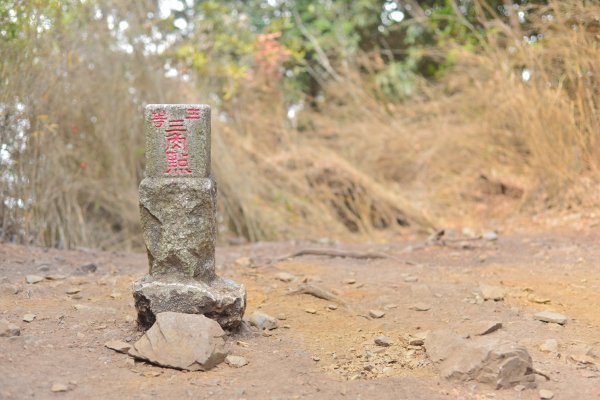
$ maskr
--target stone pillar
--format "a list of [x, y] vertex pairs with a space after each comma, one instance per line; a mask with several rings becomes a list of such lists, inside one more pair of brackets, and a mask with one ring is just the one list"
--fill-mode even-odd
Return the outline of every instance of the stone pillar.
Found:
[[217, 321], [225, 329], [235, 329], [241, 322], [246, 304], [246, 293], [244, 287], [224, 278], [218, 277], [215, 272], [216, 209], [216, 185], [210, 173], [210, 106], [200, 104], [153, 104], [145, 107], [146, 174], [139, 187], [139, 194], [142, 228], [150, 266], [149, 274], [134, 283], [133, 291], [140, 329], [147, 329], [153, 324], [157, 313], [169, 311], [192, 314], [202, 314]]

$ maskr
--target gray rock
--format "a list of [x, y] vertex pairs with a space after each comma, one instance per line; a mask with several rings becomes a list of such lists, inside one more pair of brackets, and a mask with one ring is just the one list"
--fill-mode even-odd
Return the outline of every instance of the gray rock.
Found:
[[545, 389], [543, 389], [539, 391], [539, 395], [540, 399], [545, 400], [551, 400], [553, 397], [554, 399], [554, 394], [552, 391]]
[[263, 312], [259, 311], [254, 311], [250, 317], [248, 321], [251, 325], [256, 327], [261, 330], [272, 330], [277, 328], [278, 326], [277, 320], [271, 316]]
[[559, 313], [548, 311], [544, 311], [538, 313], [534, 315], [534, 319], [537, 320], [544, 322], [550, 323], [554, 323], [558, 324], [563, 325], [568, 321], [567, 317]]
[[240, 368], [248, 364], [248, 363], [247, 359], [241, 356], [229, 355], [225, 358], [225, 361], [229, 366], [237, 368]]
[[193, 371], [206, 371], [223, 362], [227, 354], [225, 339], [226, 334], [217, 322], [201, 315], [164, 312], [156, 315], [156, 323], [129, 349], [129, 354], [135, 358], [142, 359], [161, 366]]
[[8, 337], [19, 336], [20, 334], [20, 328], [16, 325], [4, 319], [3, 319], [1, 320], [0, 321], [0, 337]]
[[29, 284], [35, 284], [40, 282], [44, 280], [45, 279], [43, 276], [35, 275], [27, 275], [26, 278], [26, 282]]
[[484, 300], [488, 300], [499, 301], [503, 300], [505, 295], [505, 291], [502, 287], [487, 285], [481, 285], [480, 288], [481, 293]]
[[138, 324], [142, 329], [146, 329], [154, 323], [156, 314], [169, 311], [183, 313], [204, 315], [217, 321], [225, 329], [235, 330], [241, 323], [246, 304], [246, 293], [244, 287], [224, 278], [217, 277], [209, 284], [190, 278], [164, 275], [156, 278], [148, 276], [134, 283], [133, 292], [136, 308], [138, 312]]
[[113, 341], [105, 342], [104, 346], [112, 350], [122, 353], [128, 353], [128, 352], [132, 346], [131, 344], [120, 340], [111, 340]]
[[557, 353], [558, 353], [559, 349], [559, 347], [558, 343], [556, 339], [546, 339], [540, 346], [540, 350], [544, 352]]
[[384, 312], [380, 310], [374, 309], [376, 310], [370, 310], [369, 312], [369, 316], [376, 319], [383, 318], [381, 317], [385, 316], [385, 312]]
[[479, 338], [475, 340], [468, 340], [447, 331], [429, 333], [425, 347], [431, 361], [438, 365], [441, 376], [449, 380], [468, 381], [476, 381], [490, 386], [496, 389], [510, 388], [520, 384], [530, 387], [536, 383], [532, 365], [532, 360], [526, 348], [515, 343], [494, 341], [486, 338]]
[[391, 341], [388, 337], [384, 336], [379, 336], [374, 339], [374, 343], [379, 346], [386, 347], [388, 347], [392, 345]]

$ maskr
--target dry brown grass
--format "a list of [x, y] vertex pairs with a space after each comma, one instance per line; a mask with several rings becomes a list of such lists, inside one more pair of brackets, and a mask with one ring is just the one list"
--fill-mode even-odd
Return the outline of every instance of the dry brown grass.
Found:
[[[303, 110], [296, 130], [286, 119], [282, 96], [273, 86], [251, 82], [230, 105], [213, 111], [213, 170], [219, 185], [221, 238], [237, 234], [251, 240], [330, 237], [345, 240], [378, 240], [409, 227], [424, 231], [434, 225], [484, 226], [491, 217], [500, 220], [516, 213], [542, 212], [549, 207], [597, 208], [600, 122], [600, 62], [600, 5], [572, 0], [551, 2], [552, 22], [541, 18], [548, 10], [533, 10], [530, 18], [544, 36], [543, 46], [523, 44], [510, 27], [495, 19], [484, 21], [498, 33], [490, 38], [483, 51], [476, 54], [453, 48], [458, 63], [441, 84], [423, 86], [419, 97], [397, 105], [381, 101], [368, 76], [346, 72], [343, 80], [326, 88], [328, 101], [318, 110]], [[157, 65], [108, 50], [108, 30], [99, 24], [88, 29], [98, 31], [101, 38], [80, 42], [61, 32], [65, 52], [38, 43], [37, 47], [48, 50], [37, 56], [45, 65], [33, 64], [31, 55], [3, 53], [12, 63], [2, 63], [2, 77], [9, 77], [9, 85], [0, 93], [0, 103], [13, 104], [16, 93], [28, 107], [22, 112], [14, 108], [3, 110], [2, 141], [11, 152], [13, 164], [0, 163], [0, 172], [11, 179], [2, 181], [0, 212], [3, 239], [63, 247], [96, 246], [107, 248], [140, 248], [136, 189], [143, 170], [141, 106], [151, 102], [207, 102], [190, 84], [181, 85], [165, 78]], [[25, 139], [8, 127], [20, 118], [31, 124]], [[531, 71], [531, 80], [525, 83], [520, 75], [524, 66]], [[24, 199], [23, 206], [14, 206], [9, 199]], [[216, 115], [225, 111], [229, 118], [222, 122]]]

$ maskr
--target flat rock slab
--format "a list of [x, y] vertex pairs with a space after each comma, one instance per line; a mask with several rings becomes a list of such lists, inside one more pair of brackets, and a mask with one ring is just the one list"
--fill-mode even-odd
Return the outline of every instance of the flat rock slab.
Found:
[[246, 292], [245, 287], [225, 278], [217, 277], [209, 284], [188, 277], [168, 276], [154, 277], [149, 275], [134, 283], [133, 292], [136, 308], [138, 312], [138, 324], [142, 329], [146, 329], [154, 323], [157, 314], [169, 311], [180, 313], [204, 315], [209, 318], [216, 320], [224, 329], [233, 330], [240, 326], [246, 305]]
[[532, 360], [526, 348], [514, 343], [497, 341], [481, 337], [475, 340], [468, 340], [448, 331], [430, 332], [425, 343], [427, 353], [432, 362], [438, 365], [441, 376], [449, 380], [466, 381], [476, 381], [490, 386], [496, 389], [510, 388], [520, 384], [531, 387], [535, 384], [535, 376], [533, 371]]
[[217, 322], [201, 315], [186, 314], [171, 312], [165, 312], [156, 314], [156, 322], [132, 347], [129, 351], [130, 355], [136, 358], [145, 360], [161, 366], [193, 371], [206, 371], [224, 361], [227, 354], [225, 339], [226, 334]]

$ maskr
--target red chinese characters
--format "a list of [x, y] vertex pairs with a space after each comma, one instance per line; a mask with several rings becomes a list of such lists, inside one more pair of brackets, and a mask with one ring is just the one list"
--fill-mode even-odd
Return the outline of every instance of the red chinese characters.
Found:
[[186, 119], [167, 119], [166, 115], [166, 111], [160, 111], [152, 112], [151, 121], [156, 128], [162, 128], [164, 123], [167, 122], [165, 129], [165, 154], [167, 162], [167, 170], [163, 173], [166, 175], [189, 175], [193, 174], [188, 161], [187, 140], [187, 130], [185, 124], [186, 120], [200, 120], [200, 108], [190, 108], [186, 110]]
[[161, 128], [163, 124], [166, 120], [166, 111], [158, 111], [156, 112], [152, 112], [152, 115], [151, 120], [156, 128]]
[[190, 108], [186, 110], [187, 112], [186, 120], [199, 120], [200, 118], [200, 109], [198, 108]]

